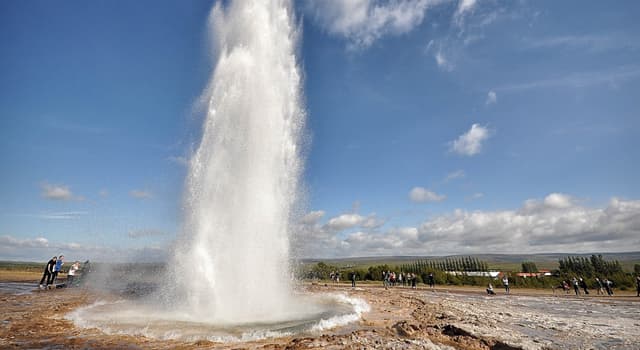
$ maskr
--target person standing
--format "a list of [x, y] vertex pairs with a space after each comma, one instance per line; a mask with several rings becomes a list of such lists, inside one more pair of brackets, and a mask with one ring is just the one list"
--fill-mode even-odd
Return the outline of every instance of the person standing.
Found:
[[572, 282], [575, 294], [578, 296], [580, 295], [579, 288], [579, 284], [578, 280], [574, 277], [572, 280]]
[[352, 288], [355, 288], [356, 286], [356, 272], [352, 272], [351, 276]]
[[580, 285], [583, 290], [585, 295], [589, 295], [588, 288], [586, 281], [582, 278], [580, 278]]
[[604, 287], [609, 297], [610, 296], [613, 294], [613, 293], [611, 289], [612, 284], [613, 283], [606, 278], [602, 281], [604, 286]]
[[57, 258], [55, 255], [53, 258], [48, 261], [45, 267], [43, 275], [39, 285], [41, 288], [44, 284], [46, 279], [46, 285], [48, 285], [52, 283], [52, 279], [53, 273], [56, 263]]
[[604, 293], [603, 285], [601, 280], [600, 279], [596, 277], [595, 280], [596, 280], [597, 288], [597, 294], [599, 295], [603, 295]]
[[70, 268], [67, 274], [67, 287], [72, 287], [74, 280], [76, 272], [78, 271], [80, 267], [79, 265], [79, 261], [75, 261]]
[[637, 296], [640, 297], [640, 273], [636, 278], [636, 282]]
[[55, 283], [58, 275], [61, 270], [64, 263], [64, 255], [60, 255], [57, 260], [55, 264], [54, 271], [53, 269], [52, 283]]
[[502, 280], [502, 282], [504, 286], [506, 294], [510, 294], [510, 290], [508, 276], [505, 275]]
[[430, 272], [428, 278], [429, 287], [432, 289], [434, 288], [435, 284], [433, 272]]

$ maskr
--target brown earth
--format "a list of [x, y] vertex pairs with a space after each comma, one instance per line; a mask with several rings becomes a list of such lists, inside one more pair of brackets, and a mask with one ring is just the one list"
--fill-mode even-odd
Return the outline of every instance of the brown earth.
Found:
[[[40, 348], [53, 349], [269, 349], [432, 349], [448, 348], [463, 349], [519, 349], [492, 337], [479, 337], [455, 326], [453, 321], [465, 315], [453, 315], [443, 304], [423, 302], [427, 288], [414, 290], [400, 287], [385, 289], [378, 285], [364, 285], [355, 289], [343, 284], [306, 284], [302, 287], [311, 293], [340, 292], [366, 300], [372, 308], [358, 323], [316, 334], [303, 334], [295, 336], [240, 343], [216, 343], [207, 341], [187, 342], [150, 339], [141, 336], [107, 335], [96, 329], [76, 328], [72, 322], [63, 317], [75, 308], [112, 297], [95, 291], [76, 289], [38, 290], [25, 295], [0, 294], [0, 349]], [[438, 289], [438, 293], [483, 293], [482, 288], [467, 288]], [[551, 291], [531, 290], [513, 290], [511, 293], [535, 295], [550, 295]], [[638, 301], [631, 296], [615, 296], [621, 298]]]

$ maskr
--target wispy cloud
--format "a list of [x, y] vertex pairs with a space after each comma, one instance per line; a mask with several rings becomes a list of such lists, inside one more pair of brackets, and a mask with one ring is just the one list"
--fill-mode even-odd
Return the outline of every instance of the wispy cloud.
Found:
[[494, 89], [498, 91], [513, 92], [533, 89], [554, 88], [560, 87], [563, 88], [583, 88], [600, 85], [617, 85], [624, 82], [640, 78], [640, 66], [625, 66], [617, 68], [606, 70], [586, 72], [571, 73], [566, 75], [520, 83], [510, 84]]
[[440, 49], [434, 54], [434, 58], [439, 68], [445, 71], [451, 71], [455, 68], [454, 67], [453, 63], [449, 61], [441, 49]]
[[477, 1], [475, 0], [459, 0], [458, 5], [453, 17], [454, 22], [459, 26], [462, 26], [464, 23], [465, 16], [473, 11], [476, 5]]
[[497, 94], [495, 91], [491, 90], [490, 90], [487, 95], [487, 98], [485, 104], [488, 105], [494, 104], [497, 103]]
[[84, 211], [70, 211], [66, 212], [59, 212], [45, 213], [36, 215], [36, 217], [43, 219], [58, 220], [72, 220], [77, 219], [88, 214], [88, 212]]
[[160, 230], [154, 229], [140, 229], [136, 230], [132, 230], [127, 233], [128, 237], [133, 238], [151, 237], [158, 236], [162, 236], [168, 234], [165, 232]]
[[415, 187], [410, 190], [409, 195], [409, 199], [414, 202], [418, 203], [431, 202], [439, 202], [445, 200], [447, 196], [438, 194], [428, 189], [421, 187]]
[[484, 197], [484, 193], [479, 192], [472, 194], [472, 195], [465, 198], [466, 201], [472, 201], [480, 199]]
[[129, 192], [130, 196], [131, 196], [138, 199], [149, 199], [153, 197], [153, 195], [150, 191], [135, 189]]
[[484, 142], [490, 137], [492, 133], [489, 129], [478, 124], [473, 124], [469, 131], [461, 135], [455, 140], [449, 143], [451, 152], [466, 156], [472, 156], [481, 152]]
[[65, 201], [76, 200], [80, 201], [84, 199], [82, 196], [77, 196], [73, 194], [69, 186], [60, 184], [51, 184], [47, 182], [43, 182], [40, 186], [42, 191], [41, 196], [46, 199], [53, 200], [58, 200]]
[[426, 12], [430, 6], [442, 2], [438, 0], [399, 0], [391, 1], [369, 0], [329, 0], [325, 1], [306, 1], [306, 11], [311, 13], [313, 19], [331, 34], [345, 37], [349, 42], [351, 48], [366, 48], [382, 37], [389, 35], [397, 35], [409, 32], [422, 23]]
[[523, 43], [524, 49], [554, 49], [577, 50], [582, 50], [589, 53], [595, 53], [613, 50], [636, 49], [640, 46], [638, 41], [619, 33], [617, 34], [599, 34], [577, 35], [564, 35], [539, 38], [529, 38]]
[[52, 129], [73, 133], [98, 135], [107, 133], [111, 131], [111, 129], [105, 127], [86, 124], [86, 123], [77, 122], [56, 117], [47, 116], [45, 120], [45, 126]]
[[448, 174], [447, 175], [443, 181], [445, 183], [447, 183], [453, 180], [464, 178], [466, 175], [464, 171], [462, 170], [457, 170]]
[[170, 162], [183, 166], [188, 166], [189, 164], [189, 159], [183, 156], [170, 156], [166, 159]]

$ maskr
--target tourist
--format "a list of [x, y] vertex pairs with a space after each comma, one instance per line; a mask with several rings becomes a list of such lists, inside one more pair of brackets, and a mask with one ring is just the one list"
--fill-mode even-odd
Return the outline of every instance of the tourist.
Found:
[[402, 272], [401, 271], [398, 275], [398, 284], [402, 284], [404, 286], [406, 283]]
[[356, 286], [356, 272], [352, 272], [351, 276], [352, 288], [355, 288]]
[[62, 267], [64, 263], [64, 255], [60, 255], [57, 260], [53, 271], [52, 282], [53, 283], [55, 284], [58, 274], [62, 269]]
[[579, 283], [575, 276], [572, 280], [572, 283], [576, 296], [578, 296], [580, 295], [579, 288]]
[[636, 278], [636, 283], [637, 297], [640, 297], [640, 273]]
[[595, 279], [596, 280], [597, 288], [597, 293], [598, 295], [602, 295], [604, 294], [604, 290], [602, 282], [597, 276]]
[[612, 296], [613, 294], [612, 288], [613, 282], [605, 278], [603, 282], [605, 289], [608, 295], [608, 296]]
[[505, 275], [502, 280], [503, 285], [505, 289], [506, 294], [510, 294], [510, 290], [508, 276]]
[[67, 274], [67, 283], [66, 281], [67, 287], [72, 287], [74, 281], [75, 275], [80, 268], [79, 261], [75, 261], [70, 268]]
[[565, 294], [569, 294], [570, 288], [569, 283], [567, 281], [563, 280], [562, 283], [563, 290], [565, 291]]
[[57, 258], [55, 255], [53, 258], [48, 261], [45, 267], [43, 275], [41, 280], [39, 284], [40, 287], [43, 287], [46, 278], [46, 286], [50, 285], [52, 283], [52, 279], [53, 273], [56, 263]]
[[417, 275], [413, 273], [411, 273], [411, 285], [412, 289], [416, 289], [417, 287], [416, 288], [416, 283]]
[[590, 293], [588, 291], [588, 287], [586, 281], [582, 278], [580, 278], [580, 285], [583, 290], [586, 296], [587, 295]]
[[495, 293], [493, 287], [491, 283], [489, 283], [487, 288], [486, 291], [488, 295], [495, 295]]
[[435, 285], [435, 282], [433, 272], [430, 272], [428, 278], [428, 283], [430, 288], [433, 289]]

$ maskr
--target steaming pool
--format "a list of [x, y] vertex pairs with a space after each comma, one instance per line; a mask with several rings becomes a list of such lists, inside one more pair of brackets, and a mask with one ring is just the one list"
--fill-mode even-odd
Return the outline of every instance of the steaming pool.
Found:
[[287, 336], [304, 333], [311, 333], [349, 324], [360, 319], [363, 312], [369, 311], [369, 305], [361, 299], [348, 297], [342, 294], [329, 294], [318, 296], [302, 295], [292, 299], [291, 308], [284, 313], [260, 322], [238, 323], [198, 317], [182, 310], [164, 308], [156, 303], [136, 300], [100, 301], [88, 306], [80, 308], [68, 314], [66, 318], [73, 321], [76, 326], [84, 328], [97, 328], [107, 334], [130, 335], [139, 335], [157, 339], [191, 341], [204, 340], [220, 342], [228, 342], [247, 341]]

